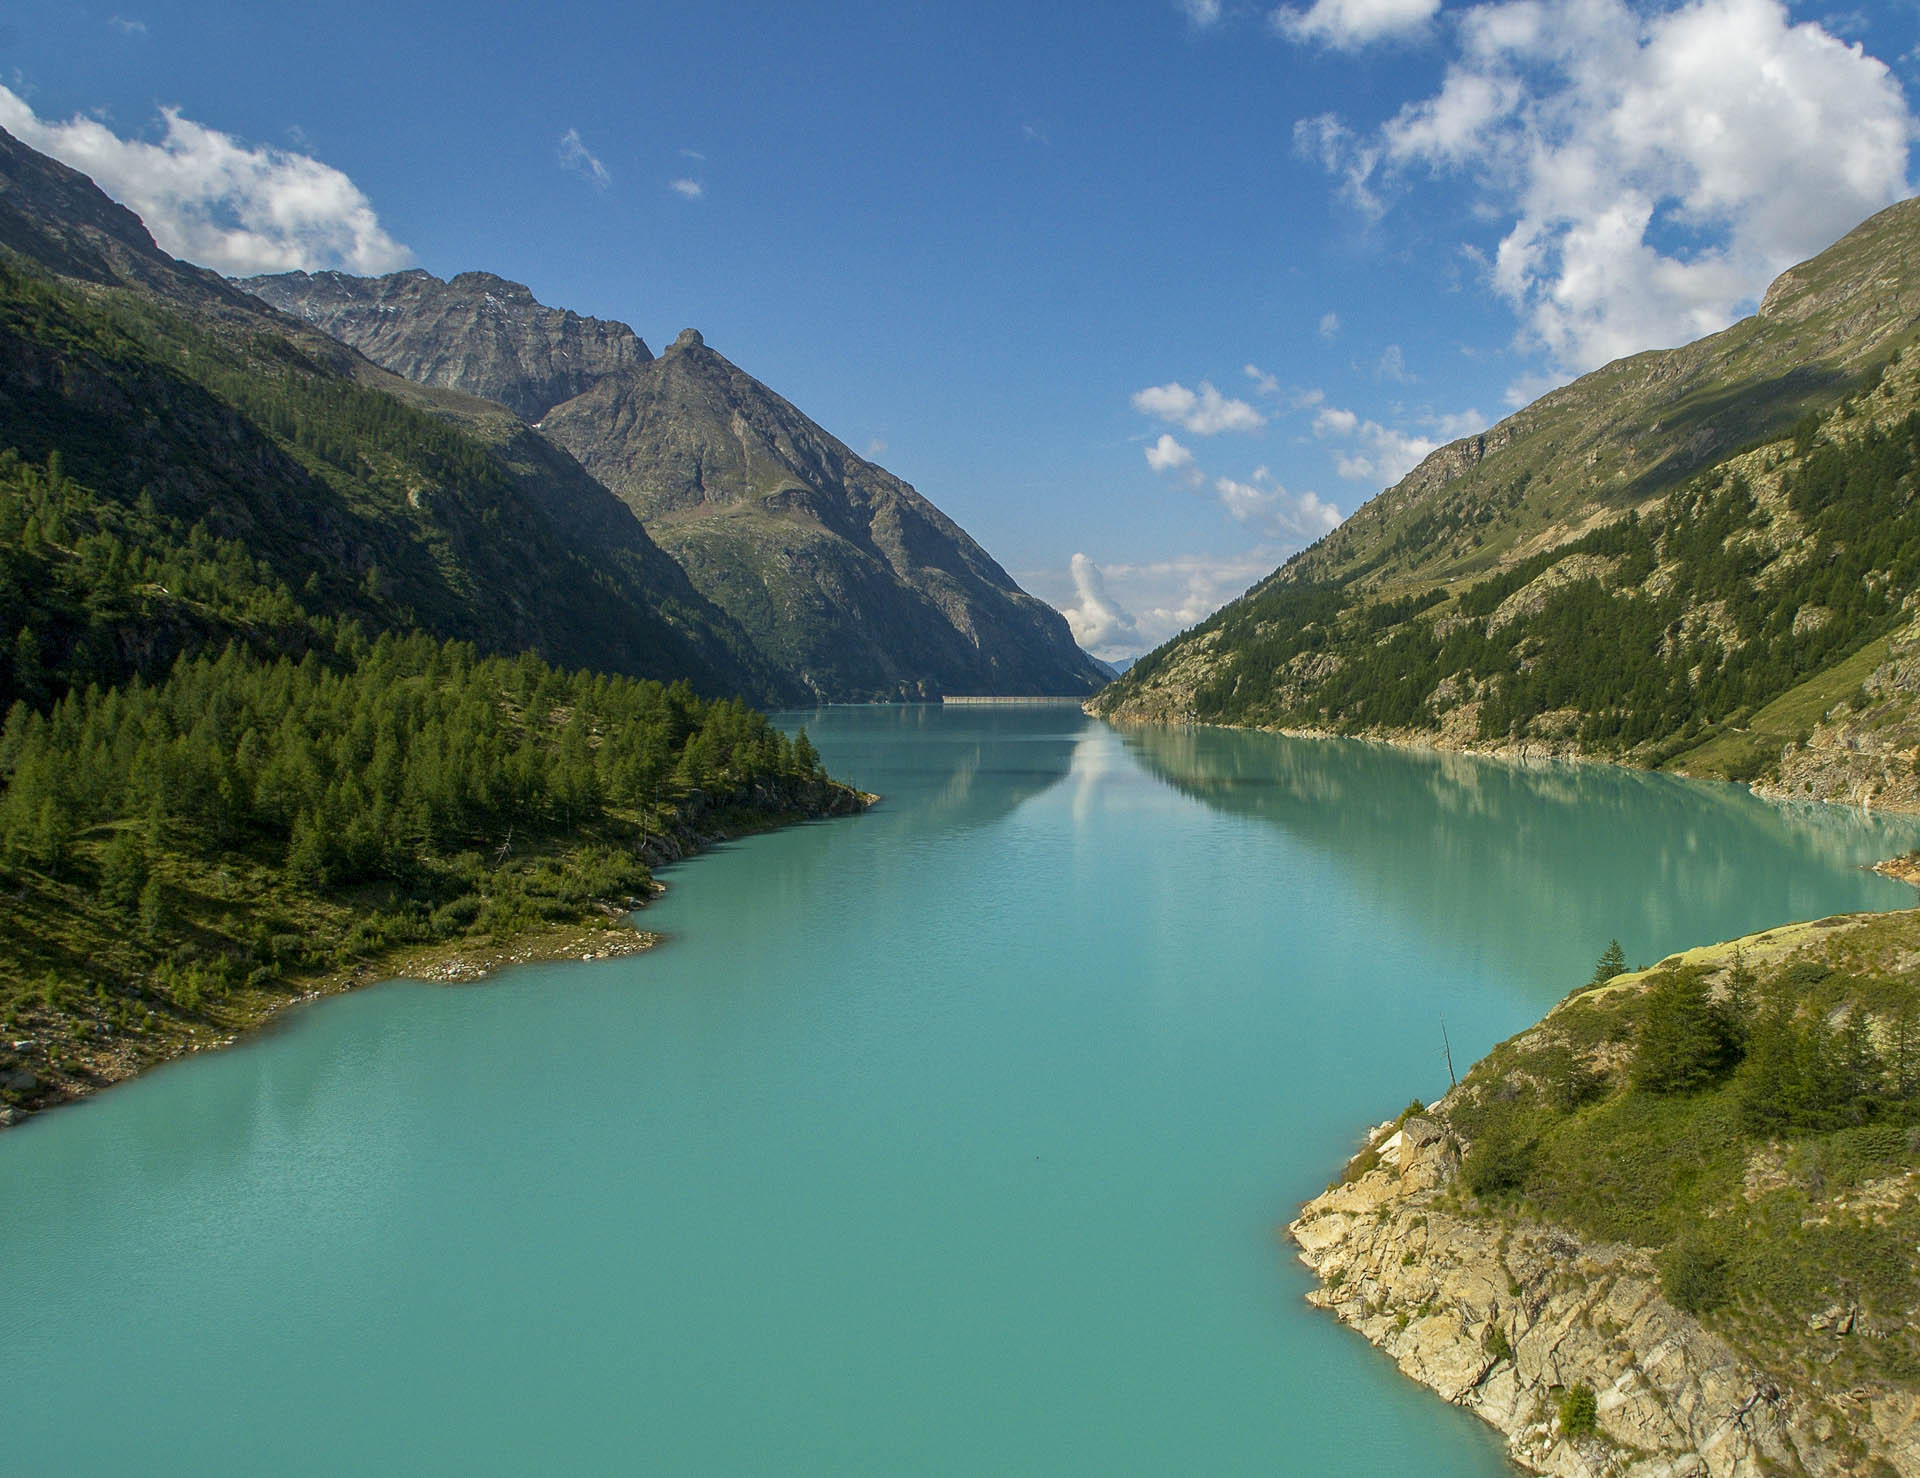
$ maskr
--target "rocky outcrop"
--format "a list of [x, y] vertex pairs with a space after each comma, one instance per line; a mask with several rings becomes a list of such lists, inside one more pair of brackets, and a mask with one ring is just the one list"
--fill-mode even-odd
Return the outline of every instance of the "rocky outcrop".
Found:
[[1805, 739], [1783, 745], [1776, 775], [1752, 787], [1759, 793], [1774, 799], [1819, 800], [1898, 811], [1920, 811], [1920, 623], [1914, 623], [1888, 640], [1882, 657], [1862, 681], [1857, 692], [1828, 711]]
[[354, 347], [381, 366], [416, 383], [457, 390], [503, 404], [528, 422], [537, 422], [552, 406], [581, 394], [607, 373], [652, 360], [647, 346], [626, 323], [585, 317], [538, 303], [527, 286], [484, 272], [466, 272], [445, 281], [417, 268], [372, 279], [334, 271], [285, 273], [239, 280], [238, 286]]
[[[1763, 1370], [1662, 1296], [1651, 1258], [1642, 1249], [1582, 1240], [1553, 1226], [1476, 1214], [1455, 1188], [1461, 1146], [1434, 1118], [1416, 1117], [1377, 1129], [1345, 1180], [1307, 1204], [1287, 1229], [1322, 1285], [1307, 1296], [1394, 1358], [1404, 1373], [1505, 1433], [1513, 1458], [1529, 1471], [1569, 1478], [1754, 1478], [1771, 1473], [1843, 1474], [1920, 1473], [1920, 1405], [1910, 1396], [1860, 1392], [1835, 1404], [1814, 1401], [1775, 1372]], [[1590, 1424], [1580, 1419], [1581, 1390], [1592, 1393]]]

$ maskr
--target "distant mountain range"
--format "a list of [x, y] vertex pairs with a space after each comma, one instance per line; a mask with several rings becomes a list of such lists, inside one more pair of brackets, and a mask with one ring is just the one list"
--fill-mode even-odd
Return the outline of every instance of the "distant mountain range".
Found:
[[244, 280], [238, 285], [419, 384], [484, 396], [512, 410], [626, 504], [702, 593], [746, 631], [758, 651], [787, 679], [820, 699], [921, 698], [947, 693], [1090, 694], [1108, 674], [1076, 647], [1061, 615], [1021, 590], [967, 534], [910, 486], [861, 457], [687, 330], [657, 359], [630, 327], [542, 306], [524, 286], [473, 271], [447, 281], [413, 270], [379, 278], [300, 272]]
[[1090, 705], [1113, 718], [1244, 724], [1511, 752], [1588, 755], [1750, 781], [1783, 793], [1919, 807], [1920, 629], [1914, 622], [1920, 577], [1920, 364], [1909, 350], [1920, 333], [1920, 200], [1889, 208], [1771, 285], [1755, 315], [1692, 345], [1624, 358], [1543, 397], [1484, 433], [1451, 443], [1235, 602], [1138, 662]]

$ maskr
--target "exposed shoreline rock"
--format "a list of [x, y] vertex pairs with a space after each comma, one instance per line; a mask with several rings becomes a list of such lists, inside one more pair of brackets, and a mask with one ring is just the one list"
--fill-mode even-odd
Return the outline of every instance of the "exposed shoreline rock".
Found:
[[[1650, 1257], [1638, 1248], [1590, 1243], [1549, 1226], [1495, 1222], [1465, 1215], [1448, 1192], [1460, 1163], [1460, 1145], [1430, 1119], [1377, 1130], [1379, 1166], [1309, 1202], [1286, 1229], [1323, 1285], [1306, 1296], [1393, 1357], [1404, 1373], [1503, 1432], [1514, 1460], [1530, 1472], [1576, 1478], [1631, 1474], [1635, 1478], [1750, 1478], [1776, 1464], [1793, 1472], [1850, 1473], [1795, 1423], [1801, 1414], [1772, 1378], [1662, 1297]], [[1583, 1384], [1596, 1396], [1596, 1433], [1570, 1437], [1556, 1414], [1561, 1395]], [[1905, 1413], [1908, 1457], [1920, 1462], [1920, 1436]]]
[[[1832, 1379], [1819, 1342], [1876, 1337], [1875, 1322], [1837, 1289], [1831, 1307], [1818, 1306], [1787, 1349], [1756, 1357], [1664, 1296], [1653, 1249], [1591, 1238], [1538, 1219], [1523, 1206], [1478, 1201], [1467, 1192], [1461, 1171], [1468, 1145], [1451, 1126], [1473, 1092], [1476, 1071], [1428, 1110], [1376, 1127], [1339, 1182], [1305, 1204], [1285, 1231], [1320, 1282], [1307, 1297], [1392, 1357], [1405, 1374], [1496, 1428], [1521, 1469], [1562, 1478], [1758, 1478], [1769, 1473], [1858, 1478], [1920, 1474], [1920, 1396], [1906, 1381]], [[1813, 941], [1887, 917], [1862, 915], [1796, 924], [1670, 957], [1652, 971], [1629, 972], [1568, 999], [1636, 990], [1661, 969], [1739, 960], [1767, 969], [1785, 962]], [[1911, 1173], [1856, 1191], [1864, 1215], [1905, 1201], [1912, 1193]]]

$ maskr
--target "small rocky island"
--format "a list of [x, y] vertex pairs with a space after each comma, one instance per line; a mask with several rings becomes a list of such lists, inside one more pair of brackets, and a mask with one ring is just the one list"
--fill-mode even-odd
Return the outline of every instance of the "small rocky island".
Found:
[[1913, 1324], [1920, 1298], [1920, 1131], [1915, 1126], [1914, 965], [1920, 961], [1920, 915], [1906, 913], [1819, 920], [1668, 958], [1651, 970], [1605, 974], [1483, 1060], [1442, 1101], [1378, 1126], [1339, 1180], [1286, 1228], [1321, 1285], [1308, 1296], [1392, 1356], [1406, 1374], [1497, 1427], [1524, 1468], [1567, 1478], [1920, 1474], [1920, 1364]]

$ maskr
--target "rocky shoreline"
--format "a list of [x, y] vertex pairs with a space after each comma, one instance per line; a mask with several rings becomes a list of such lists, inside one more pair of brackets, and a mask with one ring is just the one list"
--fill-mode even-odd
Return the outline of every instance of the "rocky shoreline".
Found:
[[[1375, 1131], [1376, 1167], [1308, 1202], [1286, 1230], [1322, 1284], [1307, 1297], [1394, 1358], [1404, 1373], [1503, 1432], [1513, 1459], [1529, 1472], [1572, 1478], [1750, 1478], [1774, 1471], [1832, 1474], [1868, 1471], [1844, 1460], [1831, 1417], [1808, 1417], [1774, 1379], [1662, 1297], [1651, 1258], [1638, 1248], [1589, 1243], [1553, 1227], [1469, 1217], [1452, 1191], [1461, 1148], [1433, 1119], [1418, 1117]], [[1915, 1411], [1867, 1401], [1857, 1413], [1861, 1431], [1885, 1436], [1876, 1446], [1898, 1474], [1920, 1472], [1920, 1434]], [[1594, 1393], [1593, 1430], [1569, 1433], [1560, 1402], [1578, 1387]]]
[[[1467, 1191], [1461, 1166], [1472, 1145], [1452, 1126], [1482, 1075], [1478, 1066], [1445, 1099], [1375, 1128], [1338, 1182], [1305, 1204], [1284, 1230], [1320, 1283], [1307, 1297], [1394, 1359], [1403, 1373], [1500, 1430], [1521, 1469], [1558, 1478], [1757, 1478], [1774, 1473], [1821, 1478], [1920, 1475], [1920, 1396], [1907, 1381], [1836, 1382], [1828, 1372], [1844, 1341], [1885, 1335], [1839, 1288], [1797, 1326], [1793, 1354], [1761, 1364], [1664, 1295], [1654, 1249], [1592, 1239], [1540, 1220], [1524, 1206], [1480, 1201]], [[1766, 970], [1803, 956], [1807, 948], [1889, 916], [1861, 915], [1792, 925], [1670, 957], [1652, 972], [1635, 972], [1574, 994], [1566, 1003], [1640, 989], [1650, 974], [1687, 966], [1722, 968], [1737, 958]], [[1915, 1172], [1896, 1172], [1808, 1215], [1873, 1217], [1912, 1200]], [[1749, 1195], [1766, 1192], [1778, 1146], [1748, 1170]], [[1514, 1040], [1524, 1044], [1552, 1029], [1548, 1020]]]

